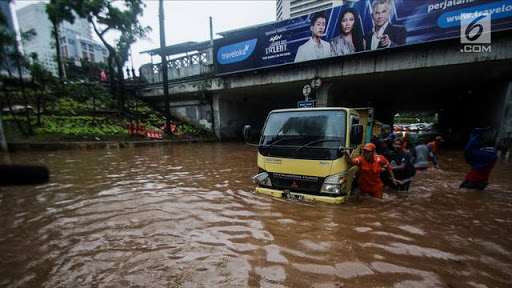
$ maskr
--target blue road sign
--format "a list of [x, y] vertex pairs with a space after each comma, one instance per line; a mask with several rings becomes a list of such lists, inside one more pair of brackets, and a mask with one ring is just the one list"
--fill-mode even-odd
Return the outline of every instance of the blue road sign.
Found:
[[298, 101], [297, 103], [297, 107], [300, 108], [311, 108], [316, 107], [316, 100], [311, 100], [307, 101]]

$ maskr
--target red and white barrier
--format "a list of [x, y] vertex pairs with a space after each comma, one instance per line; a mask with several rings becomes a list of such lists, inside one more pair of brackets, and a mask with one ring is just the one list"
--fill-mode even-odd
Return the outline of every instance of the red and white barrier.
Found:
[[159, 130], [151, 130], [146, 132], [146, 135], [148, 138], [160, 140], [163, 139], [163, 132]]

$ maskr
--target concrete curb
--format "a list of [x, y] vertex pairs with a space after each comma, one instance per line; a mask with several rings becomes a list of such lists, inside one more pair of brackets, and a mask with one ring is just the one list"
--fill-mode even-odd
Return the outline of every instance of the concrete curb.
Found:
[[218, 142], [218, 140], [213, 138], [207, 139], [197, 139], [175, 140], [152, 140], [130, 141], [106, 141], [84, 142], [49, 142], [27, 143], [16, 142], [8, 143], [8, 148], [10, 152], [23, 151], [46, 150], [78, 150], [101, 149], [113, 149], [128, 148], [150, 146], [158, 146], [189, 143], [206, 142]]

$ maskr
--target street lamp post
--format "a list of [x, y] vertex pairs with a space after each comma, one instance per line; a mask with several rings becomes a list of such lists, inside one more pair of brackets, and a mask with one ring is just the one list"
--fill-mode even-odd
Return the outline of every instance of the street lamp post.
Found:
[[162, 66], [163, 80], [163, 88], [165, 103], [165, 131], [167, 134], [171, 134], [170, 121], [170, 107], [169, 102], [168, 79], [168, 71], [166, 54], [165, 47], [166, 49], [165, 39], [164, 16], [164, 9], [163, 0], [159, 0], [159, 16], [160, 38], [160, 53]]

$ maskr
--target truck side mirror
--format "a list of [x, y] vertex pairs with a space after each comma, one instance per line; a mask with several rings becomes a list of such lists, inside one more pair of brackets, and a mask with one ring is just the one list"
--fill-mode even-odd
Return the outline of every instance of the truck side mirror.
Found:
[[363, 136], [363, 126], [360, 124], [354, 124], [351, 126], [350, 137], [350, 145], [358, 145], [362, 144]]
[[337, 151], [337, 153], [338, 158], [342, 158], [340, 157], [344, 156], [345, 150], [346, 148], [342, 146], [341, 146], [337, 149], [336, 153]]
[[243, 134], [246, 144], [254, 146], [258, 146], [259, 139], [261, 135], [261, 131], [257, 129], [252, 128], [250, 125], [245, 125], [243, 129]]
[[249, 140], [250, 130], [252, 129], [250, 125], [245, 125], [243, 129], [243, 133], [244, 139], [247, 143]]

